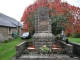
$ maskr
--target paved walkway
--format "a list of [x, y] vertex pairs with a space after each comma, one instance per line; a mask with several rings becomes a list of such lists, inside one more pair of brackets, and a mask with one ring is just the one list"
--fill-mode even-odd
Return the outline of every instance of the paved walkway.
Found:
[[12, 60], [80, 60], [80, 59], [76, 57], [72, 58], [71, 59], [68, 55], [64, 54], [54, 54], [53, 56], [53, 54], [49, 56], [50, 55], [26, 55], [26, 54], [21, 56], [17, 59], [14, 57], [13, 56]]

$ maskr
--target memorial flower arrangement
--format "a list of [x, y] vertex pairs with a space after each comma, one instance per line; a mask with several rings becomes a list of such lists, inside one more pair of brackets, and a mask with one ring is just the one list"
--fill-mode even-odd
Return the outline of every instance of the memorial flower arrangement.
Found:
[[48, 52], [49, 50], [49, 48], [45, 45], [43, 45], [40, 49], [45, 52]]

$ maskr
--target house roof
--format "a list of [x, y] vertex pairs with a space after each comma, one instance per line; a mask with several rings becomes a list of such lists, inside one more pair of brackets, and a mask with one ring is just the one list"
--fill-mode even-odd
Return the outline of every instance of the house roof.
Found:
[[13, 18], [12, 18], [1, 13], [0, 14], [0, 24], [1, 26], [14, 27], [21, 26], [22, 28], [22, 24]]

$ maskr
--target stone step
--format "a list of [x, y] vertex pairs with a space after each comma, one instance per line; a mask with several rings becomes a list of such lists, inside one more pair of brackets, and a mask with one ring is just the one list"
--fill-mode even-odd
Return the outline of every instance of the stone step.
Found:
[[53, 54], [53, 55], [49, 57], [48, 55], [31, 55], [33, 56], [29, 55], [23, 55], [17, 59], [15, 58], [17, 57], [14, 57], [10, 60], [80, 60], [78, 59], [71, 58], [67, 55], [63, 54]]

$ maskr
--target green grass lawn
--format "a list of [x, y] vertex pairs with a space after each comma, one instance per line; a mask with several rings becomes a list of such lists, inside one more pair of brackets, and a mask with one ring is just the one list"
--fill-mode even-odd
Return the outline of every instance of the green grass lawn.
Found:
[[16, 50], [15, 46], [23, 41], [21, 38], [18, 38], [14, 40], [6, 43], [0, 43], [0, 60], [11, 60], [12, 57], [16, 54]]
[[80, 38], [68, 38], [70, 42], [73, 42], [80, 43]]

